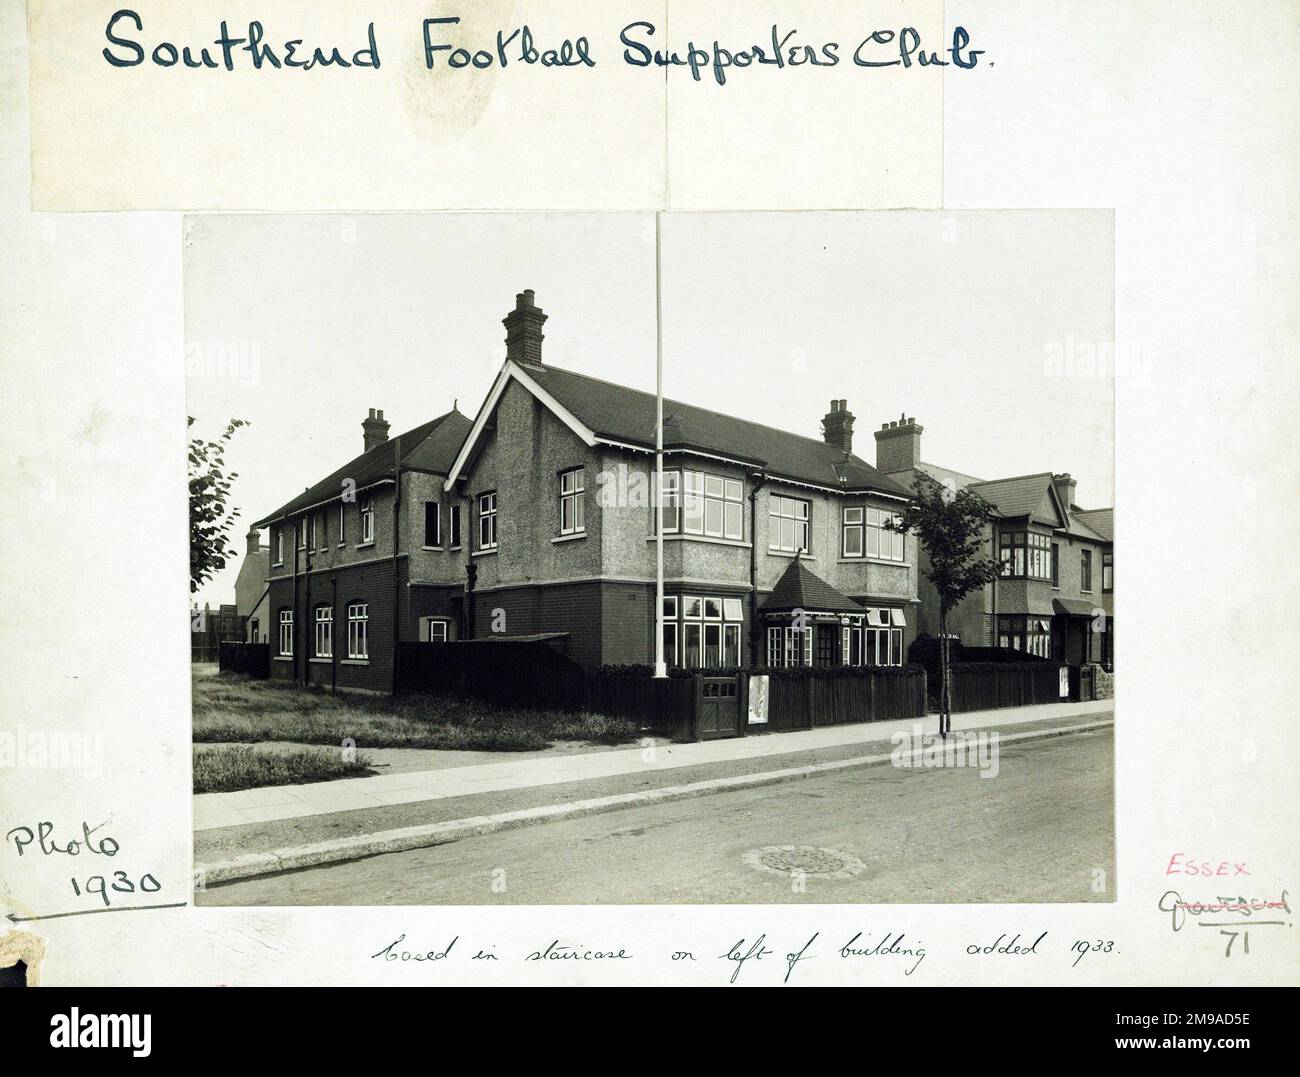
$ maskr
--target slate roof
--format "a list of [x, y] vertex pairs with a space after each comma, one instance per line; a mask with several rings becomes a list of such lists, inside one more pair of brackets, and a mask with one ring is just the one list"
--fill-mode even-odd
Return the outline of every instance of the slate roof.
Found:
[[350, 477], [359, 490], [393, 475], [396, 444], [400, 441], [402, 455], [401, 464], [403, 469], [415, 468], [446, 476], [460, 447], [472, 426], [471, 420], [454, 410], [412, 429], [352, 459], [256, 523], [259, 527], [338, 497], [341, 493], [343, 480]]
[[1004, 518], [1011, 518], [1033, 515], [1043, 502], [1048, 487], [1052, 485], [1052, 473], [1046, 472], [1031, 475], [973, 483], [968, 488], [992, 504]]
[[[868, 489], [904, 497], [910, 492], [857, 456], [844, 452], [820, 439], [800, 435], [681, 402], [664, 399], [664, 449], [695, 449], [768, 469], [772, 475], [836, 489], [857, 490]], [[655, 395], [555, 367], [529, 365], [524, 371], [597, 436], [650, 449], [655, 445], [656, 400]]]
[[808, 569], [801, 559], [796, 557], [778, 580], [773, 589], [762, 605], [762, 610], [774, 612], [802, 609], [810, 613], [821, 612], [849, 612], [862, 613], [864, 608], [861, 604], [846, 596]]
[[1113, 507], [1093, 510], [1082, 510], [1075, 513], [1075, 518], [1080, 520], [1094, 532], [1107, 542], [1113, 542], [1114, 535], [1113, 516]]

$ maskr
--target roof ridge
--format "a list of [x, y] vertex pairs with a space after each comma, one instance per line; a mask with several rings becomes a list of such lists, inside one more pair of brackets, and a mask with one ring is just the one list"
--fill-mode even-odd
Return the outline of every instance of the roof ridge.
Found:
[[981, 480], [970, 485], [988, 485], [996, 483], [1019, 481], [1025, 479], [1040, 477], [1047, 477], [1050, 479], [1054, 474], [1050, 471], [1045, 472], [1038, 472], [987, 480]]
[[[869, 462], [853, 453], [845, 453], [821, 439], [802, 434], [700, 405], [665, 397], [664, 401], [665, 405], [674, 404], [703, 411], [735, 421], [790, 437], [794, 437], [829, 450], [842, 458], [846, 457], [871, 466]], [[657, 394], [629, 386], [547, 363], [543, 365], [543, 370], [549, 370], [653, 398]]]

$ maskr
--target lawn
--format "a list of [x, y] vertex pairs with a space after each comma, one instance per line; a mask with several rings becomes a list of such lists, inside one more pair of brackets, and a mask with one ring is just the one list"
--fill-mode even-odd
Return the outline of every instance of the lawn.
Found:
[[634, 741], [639, 731], [633, 723], [596, 714], [506, 709], [471, 700], [432, 696], [379, 696], [340, 694], [267, 680], [249, 680], [238, 675], [217, 673], [212, 666], [193, 668], [193, 742], [200, 743], [283, 741], [340, 748], [348, 737], [358, 749], [391, 747], [451, 750], [526, 751], [546, 749], [559, 740], [607, 746]]
[[363, 754], [357, 754], [354, 759], [345, 760], [342, 751], [319, 748], [308, 748], [277, 752], [262, 752], [248, 745], [223, 745], [209, 748], [195, 747], [193, 751], [193, 781], [195, 793], [226, 792], [269, 786], [307, 783], [366, 776], [374, 773]]

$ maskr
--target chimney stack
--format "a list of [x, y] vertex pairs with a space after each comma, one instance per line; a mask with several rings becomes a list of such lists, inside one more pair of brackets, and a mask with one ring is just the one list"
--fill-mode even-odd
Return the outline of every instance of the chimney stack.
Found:
[[506, 331], [507, 358], [521, 363], [541, 365], [543, 335], [542, 328], [548, 317], [535, 303], [533, 289], [527, 289], [517, 295], [515, 308], [503, 320]]
[[852, 453], [853, 424], [856, 416], [847, 411], [847, 400], [831, 400], [829, 412], [822, 419], [822, 434], [824, 441], [846, 453]]
[[920, 438], [924, 428], [916, 424], [915, 418], [902, 415], [899, 420], [885, 423], [874, 434], [877, 443], [876, 456], [878, 470], [887, 475], [910, 471], [916, 468], [920, 461]]
[[1056, 492], [1062, 503], [1067, 515], [1071, 512], [1075, 501], [1075, 494], [1077, 487], [1077, 481], [1068, 473], [1054, 474], [1052, 479]]
[[260, 532], [258, 528], [253, 527], [248, 530], [246, 537], [246, 554], [255, 555], [260, 553], [262, 549], [260, 539]]
[[368, 417], [363, 422], [364, 447], [366, 452], [387, 442], [389, 435], [389, 423], [384, 420], [383, 410], [370, 408]]

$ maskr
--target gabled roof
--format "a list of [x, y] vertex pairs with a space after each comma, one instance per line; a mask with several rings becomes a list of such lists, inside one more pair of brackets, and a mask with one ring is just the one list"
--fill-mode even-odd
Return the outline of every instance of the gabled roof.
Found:
[[1074, 515], [1076, 519], [1081, 521], [1106, 542], [1113, 542], [1114, 535], [1113, 516], [1113, 508], [1104, 508], [1100, 509], [1077, 511]]
[[344, 479], [352, 479], [358, 491], [393, 476], [397, 444], [401, 446], [401, 465], [404, 470], [414, 468], [446, 476], [457, 452], [471, 428], [471, 421], [454, 409], [449, 412], [412, 429], [354, 458], [254, 524], [259, 527], [337, 498], [341, 495]]
[[813, 613], [863, 612], [864, 606], [844, 595], [807, 568], [800, 558], [796, 557], [778, 580], [771, 593], [763, 603], [762, 610], [770, 612], [780, 612], [798, 609]]
[[[666, 398], [664, 402], [664, 451], [691, 450], [767, 470], [773, 476], [836, 490], [855, 491], [871, 490], [895, 497], [906, 497], [907, 491], [856, 455], [847, 454], [825, 442]], [[473, 453], [475, 440], [509, 380], [517, 381], [546, 404], [589, 445], [599, 442], [653, 451], [655, 446], [656, 400], [655, 395], [548, 365], [521, 366], [507, 359], [448, 480], [454, 482]]]

